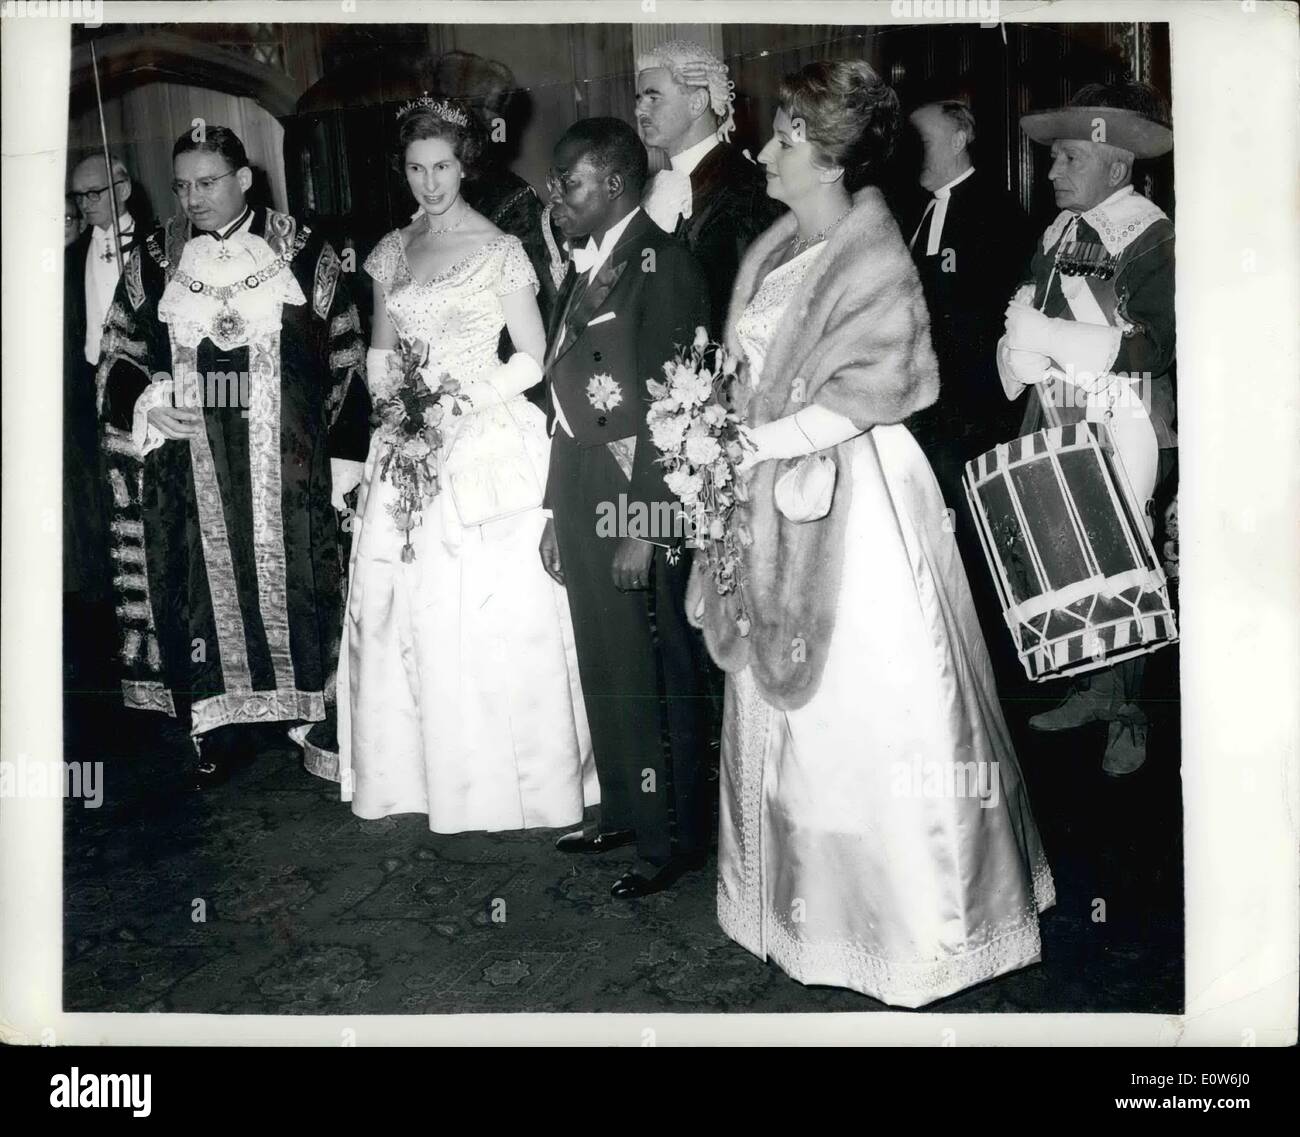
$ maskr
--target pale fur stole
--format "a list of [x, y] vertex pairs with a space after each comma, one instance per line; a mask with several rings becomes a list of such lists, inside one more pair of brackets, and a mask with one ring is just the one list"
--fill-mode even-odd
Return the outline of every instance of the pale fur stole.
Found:
[[[935, 402], [939, 392], [938, 369], [930, 341], [928, 312], [915, 266], [879, 189], [867, 187], [854, 194], [852, 211], [833, 231], [824, 248], [792, 294], [767, 351], [758, 388], [751, 391], [745, 373], [736, 384], [737, 407], [753, 427], [794, 413], [814, 401], [851, 419], [861, 429], [898, 422]], [[831, 511], [821, 520], [797, 524], [780, 515], [774, 503], [774, 484], [797, 460], [763, 461], [748, 482], [750, 501], [740, 509], [753, 540], [744, 557], [742, 594], [751, 625], [749, 636], [741, 636], [736, 622], [737, 594], [721, 597], [706, 580], [705, 638], [712, 656], [725, 671], [735, 672], [750, 664], [763, 697], [782, 710], [799, 709], [815, 694], [825, 665], [839, 601], [845, 528], [851, 497], [851, 459], [855, 438], [828, 450], [836, 465], [836, 485]], [[742, 261], [732, 295], [725, 335], [729, 348], [738, 353], [736, 323], [797, 226], [793, 213], [786, 214], [755, 240]]]

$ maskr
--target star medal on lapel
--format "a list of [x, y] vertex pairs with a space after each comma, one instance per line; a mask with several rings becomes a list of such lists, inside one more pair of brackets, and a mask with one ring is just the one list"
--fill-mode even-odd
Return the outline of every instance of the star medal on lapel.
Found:
[[213, 320], [214, 341], [239, 342], [244, 339], [247, 325], [243, 317], [226, 303]]
[[589, 401], [595, 409], [604, 412], [608, 412], [623, 402], [623, 394], [620, 386], [608, 373], [598, 373], [591, 378], [587, 384], [586, 393]]

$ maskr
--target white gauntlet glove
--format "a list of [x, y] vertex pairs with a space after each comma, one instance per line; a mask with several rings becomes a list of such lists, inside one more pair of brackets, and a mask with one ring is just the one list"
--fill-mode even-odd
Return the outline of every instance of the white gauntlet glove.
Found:
[[1049, 357], [1060, 367], [1086, 376], [1097, 376], [1107, 373], [1113, 365], [1122, 339], [1120, 328], [1045, 316], [1032, 307], [1013, 301], [1006, 310], [1006, 340], [1011, 349], [1035, 352]]
[[1007, 399], [1014, 400], [1023, 393], [1025, 386], [1039, 383], [1045, 378], [1052, 362], [1048, 356], [1037, 352], [1011, 348], [1005, 335], [998, 342], [996, 353], [997, 368]]

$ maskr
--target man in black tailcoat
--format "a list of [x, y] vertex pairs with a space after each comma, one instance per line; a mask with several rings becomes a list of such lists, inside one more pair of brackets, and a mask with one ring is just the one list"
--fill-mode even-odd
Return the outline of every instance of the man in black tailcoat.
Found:
[[66, 248], [64, 282], [63, 571], [65, 616], [65, 667], [72, 682], [81, 688], [110, 682], [116, 635], [112, 611], [114, 573], [109, 556], [107, 476], [99, 453], [95, 377], [105, 320], [124, 264], [136, 245], [136, 222], [128, 207], [132, 186], [130, 174], [119, 157], [87, 156], [70, 171], [70, 193], [86, 229]]
[[706, 791], [707, 714], [693, 640], [683, 607], [690, 559], [682, 554], [685, 532], [647, 427], [648, 379], [663, 379], [663, 367], [709, 318], [709, 287], [701, 267], [685, 246], [657, 226], [639, 206], [647, 169], [647, 154], [630, 126], [615, 118], [580, 120], [559, 140], [548, 184], [552, 214], [573, 249], [573, 261], [562, 284], [548, 330], [546, 388], [552, 447], [545, 505], [552, 513], [539, 548], [545, 568], [567, 589], [601, 793], [599, 821], [559, 839], [557, 849], [592, 854], [635, 843], [637, 861], [612, 887], [614, 897], [632, 898], [661, 890], [706, 857], [711, 807]]

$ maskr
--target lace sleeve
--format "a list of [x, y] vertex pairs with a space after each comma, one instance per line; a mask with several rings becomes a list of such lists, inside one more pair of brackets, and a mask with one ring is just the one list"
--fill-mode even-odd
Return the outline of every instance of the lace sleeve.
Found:
[[508, 295], [530, 285], [535, 295], [538, 291], [539, 283], [531, 262], [520, 240], [513, 236], [508, 236], [504, 242], [505, 250], [501, 262], [494, 290], [498, 296]]
[[364, 263], [364, 269], [370, 277], [385, 288], [390, 287], [396, 274], [401, 252], [402, 234], [396, 230], [388, 233], [375, 247]]

